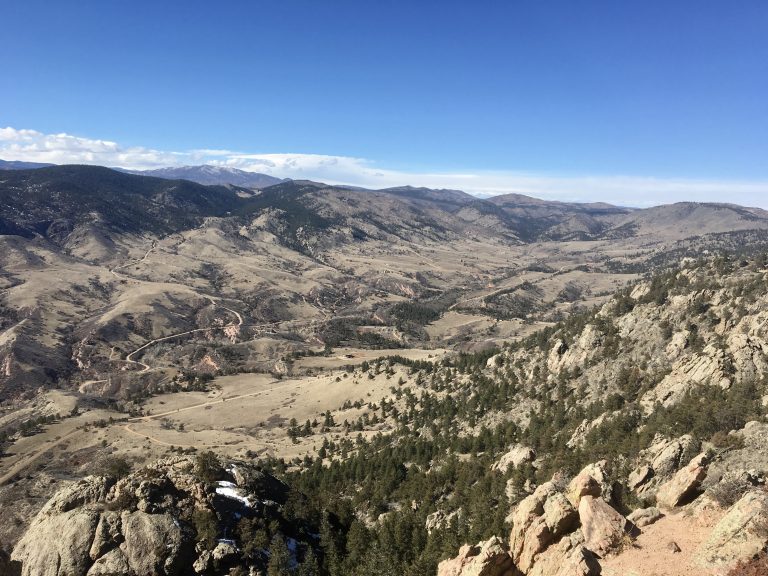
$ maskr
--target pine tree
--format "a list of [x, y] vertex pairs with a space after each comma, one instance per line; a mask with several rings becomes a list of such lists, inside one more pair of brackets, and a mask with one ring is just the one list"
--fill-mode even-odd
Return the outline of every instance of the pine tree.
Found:
[[277, 533], [272, 539], [269, 550], [270, 556], [267, 568], [268, 576], [291, 576], [291, 560], [289, 551], [282, 536]]
[[310, 547], [305, 555], [303, 562], [299, 565], [296, 576], [319, 576], [320, 573], [317, 559], [312, 548]]

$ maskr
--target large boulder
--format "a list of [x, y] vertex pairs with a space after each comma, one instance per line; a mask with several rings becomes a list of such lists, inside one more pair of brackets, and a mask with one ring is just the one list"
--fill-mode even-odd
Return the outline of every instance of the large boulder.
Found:
[[475, 546], [466, 545], [462, 546], [457, 557], [440, 562], [438, 566], [437, 576], [514, 576], [518, 573], [510, 556], [500, 539], [494, 537]]
[[637, 534], [637, 530], [635, 526], [606, 502], [600, 498], [588, 495], [581, 497], [579, 505], [579, 517], [586, 547], [596, 554], [602, 556], [618, 547], [626, 537], [631, 537]]
[[519, 553], [514, 559], [517, 566], [522, 572], [527, 574], [532, 567], [538, 555], [547, 549], [548, 546], [553, 543], [555, 539], [551, 530], [547, 525], [544, 516], [537, 516], [526, 530], [522, 547]]
[[57, 576], [65, 574], [85, 574], [91, 562], [89, 553], [95, 532], [100, 519], [99, 511], [92, 509], [92, 505], [104, 499], [111, 484], [108, 479], [90, 476], [66, 486], [51, 498], [42, 508], [16, 546], [12, 554], [12, 560], [22, 563], [22, 576]]
[[768, 493], [761, 491], [750, 491], [734, 504], [712, 530], [710, 536], [696, 551], [696, 560], [699, 565], [708, 569], [716, 568], [722, 571], [729, 569], [740, 561], [750, 559], [764, 549], [768, 543]]
[[541, 544], [546, 539], [547, 526], [542, 517], [544, 513], [544, 505], [548, 497], [557, 493], [557, 489], [553, 482], [547, 482], [536, 488], [534, 492], [522, 500], [511, 515], [512, 528], [510, 538], [510, 552], [515, 563], [519, 566], [524, 553], [529, 558], [544, 549], [535, 549], [534, 542]]
[[578, 525], [579, 519], [578, 513], [568, 500], [563, 494], [558, 492], [549, 496], [544, 503], [543, 508], [544, 513], [543, 517], [546, 525], [554, 537], [558, 538], [575, 530]]
[[559, 491], [553, 482], [548, 482], [538, 487], [532, 494], [522, 500], [511, 516], [512, 528], [510, 539], [510, 553], [515, 564], [521, 572], [528, 573], [534, 566], [540, 554], [563, 537], [578, 528], [578, 513], [563, 493]]
[[579, 474], [572, 479], [566, 490], [566, 495], [568, 499], [574, 507], [578, 507], [582, 497], [588, 495], [597, 497], [601, 495], [604, 500], [610, 501], [613, 495], [612, 484], [607, 471], [607, 462], [603, 460], [586, 466], [581, 470]]
[[162, 576], [168, 574], [175, 574], [179, 572], [182, 553], [189, 543], [185, 538], [179, 523], [170, 514], [150, 514], [140, 511], [122, 514], [122, 521], [124, 542], [120, 547], [131, 569], [137, 574], [152, 576]]
[[558, 543], [551, 546], [537, 558], [535, 563], [526, 576], [598, 576], [601, 572], [601, 568], [594, 554], [583, 545], [583, 537], [577, 532], [569, 537], [562, 538]]
[[656, 499], [659, 506], [666, 508], [672, 508], [689, 502], [698, 495], [702, 482], [705, 478], [707, 473], [707, 466], [710, 459], [708, 453], [701, 453], [690, 461], [688, 465], [678, 471], [671, 480], [660, 486], [656, 495]]
[[628, 475], [627, 484], [628, 489], [633, 491], [637, 490], [648, 482], [654, 475], [654, 469], [648, 464], [639, 466]]
[[93, 510], [81, 508], [56, 514], [38, 515], [13, 550], [12, 559], [22, 563], [22, 576], [49, 576], [82, 575], [86, 573], [91, 563], [89, 553], [95, 531], [99, 521], [99, 513]]
[[696, 443], [692, 435], [684, 435], [675, 439], [670, 439], [657, 435], [651, 445], [640, 453], [638, 466], [628, 475], [627, 487], [642, 497], [652, 497], [659, 485], [670, 479], [675, 472], [683, 466], [685, 460], [695, 448]]
[[215, 563], [225, 562], [235, 560], [239, 554], [237, 548], [233, 543], [225, 541], [219, 542], [211, 553], [211, 557]]
[[649, 454], [652, 458], [650, 464], [655, 476], [660, 477], [666, 477], [670, 476], [681, 467], [684, 462], [683, 458], [686, 454], [690, 455], [690, 451], [696, 442], [691, 435], [684, 435], [674, 440], [663, 440], [651, 446], [649, 450]]

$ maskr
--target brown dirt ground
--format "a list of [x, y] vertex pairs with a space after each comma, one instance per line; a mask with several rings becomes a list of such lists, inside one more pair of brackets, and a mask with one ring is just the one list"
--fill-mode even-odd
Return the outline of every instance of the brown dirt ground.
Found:
[[[695, 563], [695, 551], [708, 537], [713, 527], [722, 515], [722, 511], [712, 509], [698, 512], [695, 517], [685, 512], [673, 512], [665, 511], [665, 516], [655, 523], [642, 529], [642, 533], [636, 540], [633, 547], [625, 549], [620, 554], [602, 560], [603, 576], [717, 576], [717, 571], [703, 569]], [[682, 551], [676, 553], [671, 551], [667, 546], [673, 540]]]

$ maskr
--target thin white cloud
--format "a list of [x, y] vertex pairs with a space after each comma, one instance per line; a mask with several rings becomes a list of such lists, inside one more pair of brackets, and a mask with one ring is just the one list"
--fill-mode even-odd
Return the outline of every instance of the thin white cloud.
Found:
[[0, 159], [62, 164], [69, 163], [95, 164], [133, 169], [146, 169], [207, 163], [283, 177], [378, 188], [406, 185], [457, 189], [483, 196], [516, 193], [547, 199], [580, 202], [594, 202], [599, 201], [631, 206], [648, 206], [679, 201], [726, 202], [768, 208], [768, 181], [732, 181], [662, 178], [634, 176], [557, 176], [511, 171], [491, 171], [431, 173], [409, 172], [381, 168], [370, 160], [345, 156], [282, 153], [254, 154], [228, 150], [202, 149], [186, 151], [164, 151], [142, 147], [126, 147], [112, 141], [79, 137], [64, 133], [46, 134], [30, 129], [0, 128]]

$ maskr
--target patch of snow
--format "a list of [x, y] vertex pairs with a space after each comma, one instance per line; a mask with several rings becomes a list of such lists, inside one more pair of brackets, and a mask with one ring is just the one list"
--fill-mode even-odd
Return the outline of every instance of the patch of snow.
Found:
[[218, 481], [215, 492], [220, 495], [240, 502], [247, 507], [252, 507], [252, 505], [249, 498], [243, 495], [241, 490], [232, 482], [226, 481]]
[[217, 543], [222, 544], [227, 544], [232, 546], [236, 548], [236, 544], [235, 540], [231, 539], [220, 538], [222, 539], [217, 539]]

